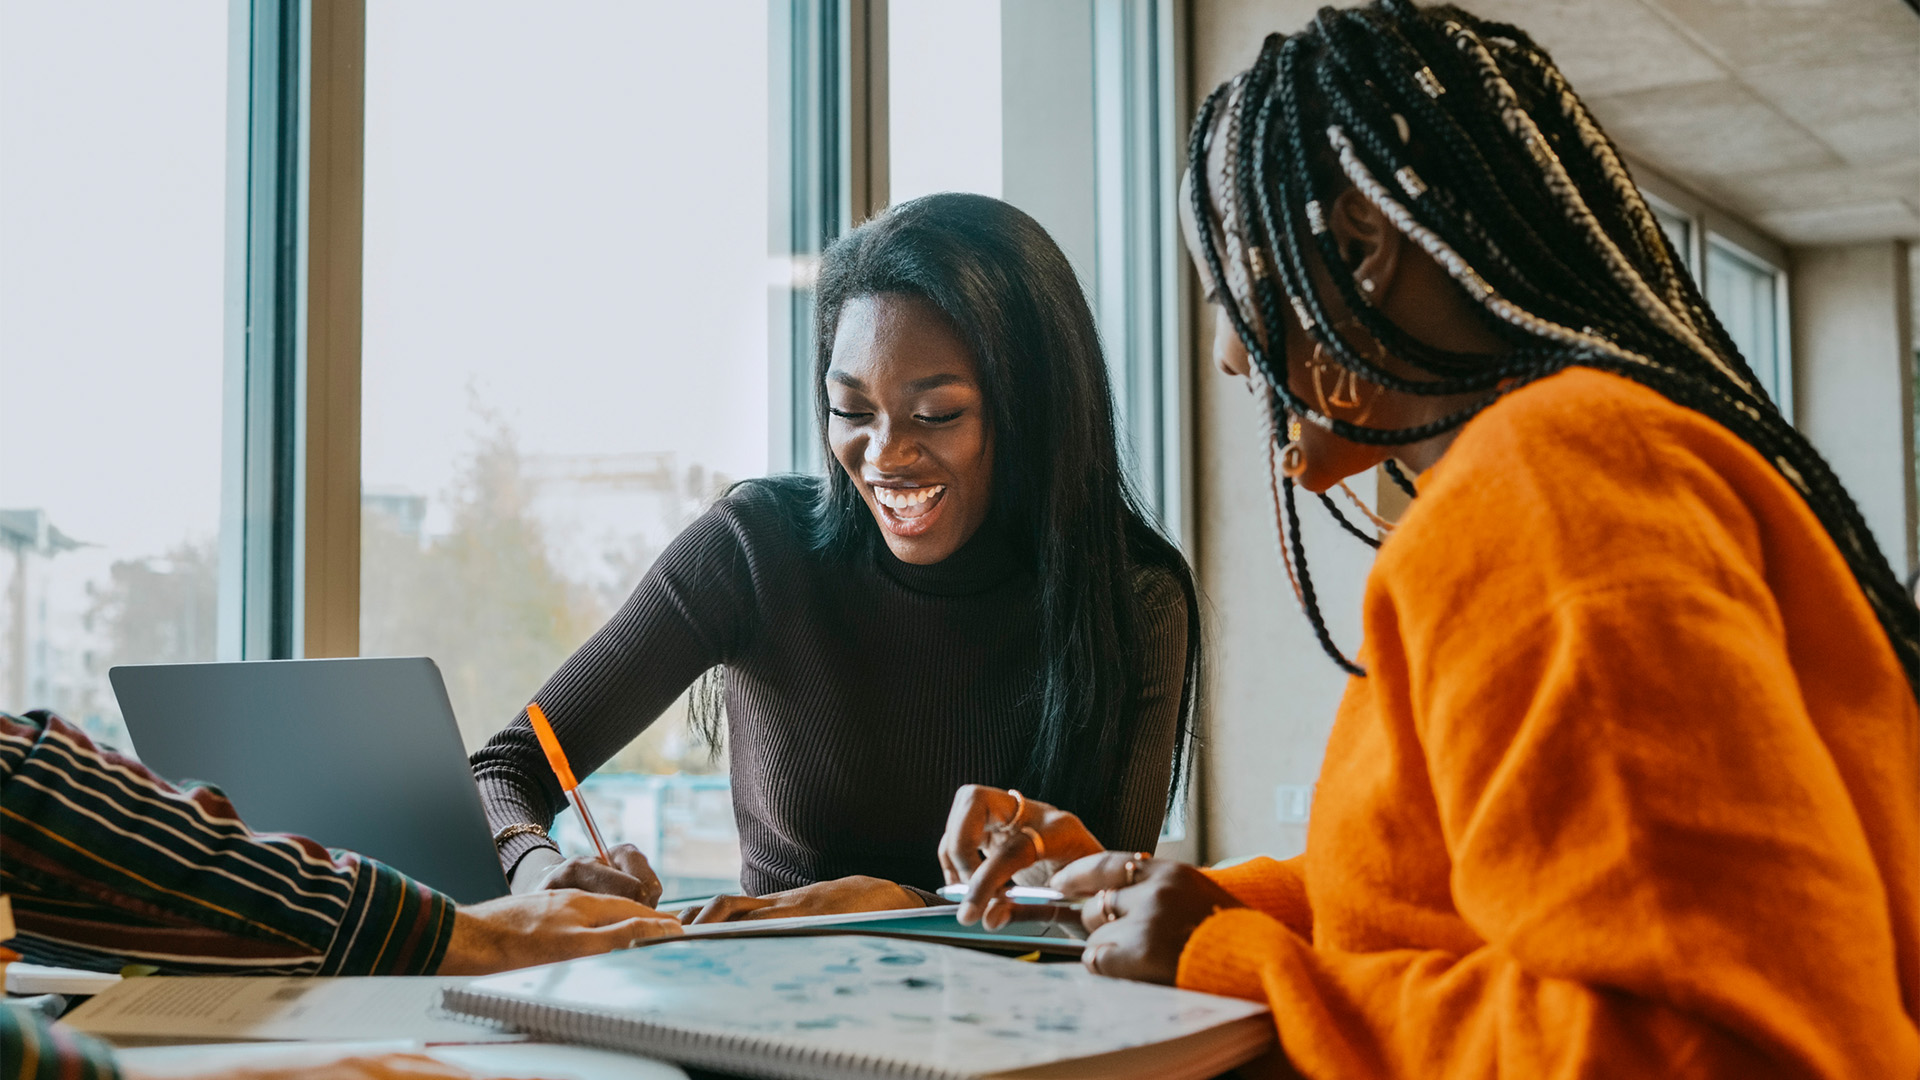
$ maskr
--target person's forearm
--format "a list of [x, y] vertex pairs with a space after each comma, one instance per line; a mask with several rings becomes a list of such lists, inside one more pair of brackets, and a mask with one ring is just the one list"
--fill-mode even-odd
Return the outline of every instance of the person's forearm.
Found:
[[515, 895], [539, 890], [552, 870], [564, 861], [560, 852], [552, 848], [542, 847], [533, 849], [523, 856], [513, 872], [510, 888]]
[[[130, 916], [165, 920], [171, 933], [139, 942], [139, 958], [169, 974], [273, 972], [277, 974], [416, 974], [432, 968], [450, 925], [452, 902], [376, 863], [291, 835], [252, 833], [235, 827], [236, 811], [217, 790], [206, 787], [175, 788], [133, 761], [96, 746], [82, 732], [48, 713], [33, 713], [21, 718], [0, 717], [0, 751], [10, 766], [0, 785], [0, 805], [9, 820], [33, 824], [7, 833], [7, 860], [0, 864], [0, 892], [14, 892], [19, 950], [31, 957], [89, 958], [89, 966], [111, 969], [130, 960], [124, 929]], [[356, 933], [365, 926], [380, 926], [381, 933]]]

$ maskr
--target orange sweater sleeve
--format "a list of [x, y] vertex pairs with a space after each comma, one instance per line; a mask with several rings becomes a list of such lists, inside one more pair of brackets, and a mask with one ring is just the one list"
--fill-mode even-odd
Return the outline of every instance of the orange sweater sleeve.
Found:
[[1312, 917], [1304, 877], [1304, 855], [1282, 861], [1260, 856], [1230, 867], [1207, 869], [1201, 871], [1243, 904], [1262, 913], [1302, 936], [1311, 937]]
[[[1790, 736], [1797, 695], [1761, 662], [1760, 613], [1698, 597], [1646, 647], [1689, 660], [1670, 672], [1636, 670], [1621, 634], [1647, 630], [1621, 615], [1648, 596], [1591, 597], [1525, 629], [1534, 640], [1502, 642], [1538, 674], [1531, 691], [1516, 701], [1496, 687], [1477, 687], [1472, 723], [1448, 722], [1429, 733], [1445, 766], [1435, 777], [1462, 915], [1488, 943], [1473, 951], [1320, 949], [1263, 910], [1224, 911], [1201, 926], [1182, 955], [1181, 986], [1270, 1001], [1288, 1054], [1307, 1077], [1666, 1076], [1911, 1076], [1920, 1057], [1891, 969], [1873, 962], [1889, 935], [1882, 892], [1829, 760]], [[1675, 733], [1676, 717], [1739, 714], [1740, 724]], [[1754, 768], [1756, 757], [1785, 767]]]
[[[1577, 480], [1561, 474], [1540, 431], [1468, 454], [1527, 466], [1484, 473], [1423, 538], [1446, 535], [1417, 555], [1384, 553], [1369, 589], [1364, 657], [1370, 675], [1351, 684], [1328, 750], [1309, 840], [1313, 935], [1309, 940], [1263, 905], [1220, 912], [1193, 934], [1181, 960], [1182, 987], [1267, 999], [1287, 1055], [1306, 1077], [1586, 1077], [1586, 1076], [1910, 1078], [1920, 1073], [1920, 1046], [1907, 987], [1911, 913], [1896, 910], [1913, 852], [1876, 864], [1876, 833], [1862, 826], [1877, 791], [1913, 788], [1915, 747], [1911, 698], [1858, 593], [1820, 602], [1855, 624], [1793, 622], [1761, 552], [1806, 559], [1797, 575], [1819, 581], [1839, 558], [1828, 548], [1768, 547], [1770, 525], [1744, 516], [1723, 475], [1682, 475], [1699, 461], [1603, 462]], [[1880, 761], [1851, 761], [1840, 736], [1823, 731], [1804, 694], [1806, 649], [1876, 650], [1855, 704], [1893, 685], [1891, 715], [1853, 714], [1854, 727], [1872, 727]], [[1422, 808], [1434, 820], [1433, 838], [1381, 835], [1367, 798]], [[1592, 574], [1555, 575], [1563, 525], [1592, 531], [1572, 539], [1615, 561]], [[1392, 902], [1398, 880], [1438, 879], [1444, 913]], [[1765, 470], [1764, 462], [1722, 459], [1704, 471]], [[1580, 504], [1561, 518], [1533, 498]], [[1657, 429], [1658, 416], [1608, 430]], [[1612, 552], [1607, 530], [1624, 535], [1627, 549]], [[1654, 489], [1633, 489], [1628, 479], [1652, 475]], [[1548, 565], [1517, 565], [1516, 550]]]

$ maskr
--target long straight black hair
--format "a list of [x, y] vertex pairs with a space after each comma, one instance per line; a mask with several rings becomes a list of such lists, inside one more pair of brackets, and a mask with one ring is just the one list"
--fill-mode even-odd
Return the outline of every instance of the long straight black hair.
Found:
[[[1003, 529], [1036, 573], [1042, 642], [1033, 693], [1040, 719], [1023, 788], [1035, 796], [1073, 809], [1094, 824], [1116, 806], [1138, 723], [1139, 659], [1145, 652], [1144, 576], [1159, 571], [1175, 578], [1186, 602], [1187, 628], [1184, 682], [1178, 714], [1171, 802], [1186, 773], [1201, 659], [1199, 607], [1190, 569], [1178, 550], [1151, 525], [1121, 466], [1111, 389], [1092, 314], [1070, 264], [1056, 243], [1033, 218], [1003, 201], [979, 195], [947, 193], [906, 201], [850, 232], [825, 251], [817, 284], [813, 389], [818, 431], [827, 430], [826, 375], [842, 310], [855, 297], [907, 293], [942, 311], [976, 358], [994, 450], [991, 505], [983, 529]], [[822, 550], [851, 556], [879, 541], [876, 525], [855, 486], [828, 450], [826, 477], [814, 509], [814, 544]]]

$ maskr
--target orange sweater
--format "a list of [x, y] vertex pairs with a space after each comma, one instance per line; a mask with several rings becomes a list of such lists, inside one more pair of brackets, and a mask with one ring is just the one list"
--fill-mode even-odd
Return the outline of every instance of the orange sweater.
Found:
[[1920, 1066], [1920, 710], [1857, 584], [1805, 503], [1756, 452], [1711, 421], [1621, 377], [1577, 368], [1516, 391], [1465, 427], [1378, 558], [1366, 591], [1362, 661], [1371, 676], [1351, 680], [1327, 749], [1303, 857], [1213, 872], [1248, 908], [1219, 912], [1196, 930], [1181, 960], [1180, 986], [1269, 1001], [1291, 1063], [1308, 1077], [1916, 1077]]

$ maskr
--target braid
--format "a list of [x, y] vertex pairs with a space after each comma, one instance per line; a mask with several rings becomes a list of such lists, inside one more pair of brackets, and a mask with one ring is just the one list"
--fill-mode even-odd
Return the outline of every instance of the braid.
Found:
[[1389, 477], [1408, 498], [1417, 498], [1417, 492], [1413, 483], [1404, 473], [1396, 460], [1389, 458], [1383, 463], [1383, 467]]
[[[1193, 211], [1198, 222], [1231, 222], [1224, 259], [1209, 228], [1197, 229], [1201, 254], [1215, 281], [1246, 285], [1220, 297], [1265, 392], [1269, 431], [1285, 430], [1289, 415], [1364, 446], [1402, 446], [1455, 430], [1503, 393], [1577, 365], [1612, 372], [1712, 419], [1759, 452], [1804, 499], [1847, 562], [1915, 688], [1920, 688], [1920, 614], [1875, 542], [1853, 500], [1822, 458], [1767, 397], [1644, 200], [1616, 149], [1545, 51], [1517, 27], [1482, 21], [1452, 6], [1419, 9], [1409, 0], [1376, 0], [1365, 9], [1321, 11], [1302, 34], [1269, 36], [1252, 68], [1203, 103], [1190, 144]], [[1445, 270], [1486, 315], [1488, 326], [1508, 347], [1499, 357], [1453, 353], [1418, 342], [1385, 317], [1361, 292], [1326, 220], [1325, 206], [1350, 185]], [[1407, 394], [1480, 398], [1438, 420], [1402, 429], [1372, 428], [1325, 414], [1289, 389], [1283, 328], [1289, 310], [1326, 358], [1378, 386]], [[1364, 673], [1332, 643], [1309, 574], [1290, 479], [1275, 494], [1285, 507], [1283, 549], [1298, 580], [1301, 603], [1323, 649], [1344, 671]], [[1429, 377], [1411, 379], [1387, 370], [1338, 331], [1352, 319], [1383, 349]], [[1228, 181], [1215, 199], [1206, 166], [1216, 127], [1225, 133]], [[1346, 531], [1376, 544], [1323, 494], [1319, 498]], [[1314, 286], [1317, 267], [1325, 266], [1342, 313]], [[1384, 471], [1410, 497], [1415, 486], [1390, 458]]]
[[1300, 522], [1295, 506], [1295, 482], [1290, 478], [1284, 478], [1282, 485], [1289, 530], [1289, 536], [1304, 607], [1317, 639], [1326, 653], [1349, 675], [1364, 676], [1366, 671], [1344, 655], [1333, 641], [1318, 604], [1315, 590], [1307, 568]]
[[1381, 544], [1380, 540], [1368, 534], [1350, 521], [1332, 498], [1322, 491], [1317, 497], [1338, 525], [1345, 531], [1367, 545], [1377, 550]]

